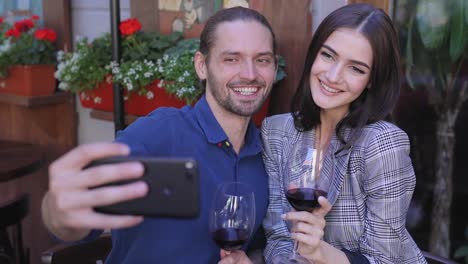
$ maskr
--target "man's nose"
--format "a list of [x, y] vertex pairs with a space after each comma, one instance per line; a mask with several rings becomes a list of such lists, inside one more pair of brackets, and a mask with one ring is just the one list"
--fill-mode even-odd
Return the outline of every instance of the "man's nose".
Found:
[[257, 70], [255, 64], [251, 61], [247, 61], [241, 65], [240, 73], [239, 73], [241, 78], [249, 80], [253, 80], [257, 78]]

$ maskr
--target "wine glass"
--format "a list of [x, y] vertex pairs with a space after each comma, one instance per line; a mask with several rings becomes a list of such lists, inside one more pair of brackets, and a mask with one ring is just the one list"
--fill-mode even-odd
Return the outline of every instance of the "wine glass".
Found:
[[[321, 171], [322, 163], [325, 151], [314, 148], [312, 140], [306, 139], [301, 139], [292, 146], [289, 158], [283, 171], [283, 187], [286, 198], [292, 207], [298, 211], [306, 211], [310, 212], [314, 209], [320, 207], [317, 199], [321, 196], [327, 197], [326, 189], [323, 183], [326, 181], [321, 181]], [[278, 264], [295, 263], [311, 263], [297, 253], [298, 242], [294, 240], [293, 252], [289, 255], [285, 255], [277, 256], [273, 261]]]
[[227, 251], [231, 251], [241, 249], [243, 245], [247, 242], [252, 234], [252, 231], [255, 224], [255, 201], [254, 194], [250, 187], [245, 184], [238, 182], [228, 182], [220, 185], [215, 194], [210, 214], [210, 218], [209, 227], [212, 238], [219, 247]]

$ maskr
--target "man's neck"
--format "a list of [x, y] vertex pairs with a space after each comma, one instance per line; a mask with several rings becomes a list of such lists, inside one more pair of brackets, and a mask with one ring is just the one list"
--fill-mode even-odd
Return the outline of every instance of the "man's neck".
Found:
[[215, 102], [214, 98], [207, 95], [207, 100], [208, 104], [216, 119], [226, 134], [236, 153], [238, 154], [241, 148], [244, 144], [246, 132], [248, 128], [250, 117], [245, 117], [237, 115], [228, 111]]

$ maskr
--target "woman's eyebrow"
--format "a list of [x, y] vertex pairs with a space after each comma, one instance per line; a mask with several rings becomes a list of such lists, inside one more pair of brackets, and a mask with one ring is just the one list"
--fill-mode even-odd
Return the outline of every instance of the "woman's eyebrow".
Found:
[[[361, 61], [355, 60], [350, 60], [352, 63], [360, 65], [365, 67], [369, 69], [370, 71], [370, 66], [367, 64]], [[334, 54], [334, 55], [339, 56], [339, 55], [334, 49], [329, 46], [325, 44], [322, 46], [325, 48]]]

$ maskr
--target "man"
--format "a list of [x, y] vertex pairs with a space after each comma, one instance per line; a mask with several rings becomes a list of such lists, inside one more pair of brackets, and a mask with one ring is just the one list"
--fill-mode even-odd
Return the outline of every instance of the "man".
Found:
[[[267, 205], [267, 175], [264, 169], [261, 154], [262, 149], [258, 131], [249, 119], [260, 107], [270, 92], [275, 76], [276, 65], [275, 54], [275, 38], [271, 28], [265, 18], [254, 10], [237, 7], [220, 11], [208, 20], [201, 35], [200, 49], [194, 57], [195, 70], [205, 86], [205, 94], [193, 108], [188, 106], [181, 109], [165, 108], [157, 110], [145, 117], [139, 119], [121, 133], [116, 141], [121, 143], [102, 143], [79, 146], [50, 165], [50, 188], [43, 199], [42, 212], [44, 222], [50, 231], [62, 240], [73, 241], [96, 237], [101, 229], [112, 229], [113, 248], [107, 260], [108, 263], [214, 263], [220, 260], [220, 251], [209, 235], [208, 216], [216, 187], [223, 182], [237, 180], [246, 183], [254, 189], [256, 204], [256, 221], [254, 231], [258, 228], [265, 214]], [[148, 190], [143, 181], [122, 186], [91, 189], [90, 188], [114, 181], [141, 177], [144, 168], [138, 163], [126, 163], [82, 169], [92, 160], [109, 156], [129, 154], [142, 156], [193, 157], [198, 163], [200, 173], [201, 209], [200, 216], [194, 219], [145, 218], [134, 216], [117, 216], [97, 213], [91, 208], [145, 196]], [[229, 253], [222, 252], [223, 262], [248, 261], [242, 251]]]

